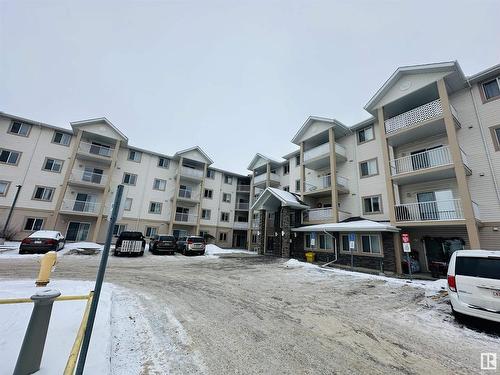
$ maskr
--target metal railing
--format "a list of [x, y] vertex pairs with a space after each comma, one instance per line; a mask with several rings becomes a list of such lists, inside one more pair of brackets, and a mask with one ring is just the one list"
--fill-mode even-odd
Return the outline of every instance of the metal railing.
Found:
[[175, 212], [175, 221], [181, 222], [196, 223], [198, 215], [194, 214], [186, 213], [181, 213], [177, 212], [176, 214]]
[[412, 172], [414, 171], [452, 164], [452, 160], [449, 148], [449, 146], [440, 147], [391, 160], [390, 164], [392, 176], [400, 174]]
[[302, 220], [303, 218], [303, 222], [318, 221], [333, 219], [333, 209], [330, 207], [326, 208], [321, 208], [304, 210]]
[[337, 174], [336, 179], [337, 186], [348, 190], [349, 188], [349, 180], [348, 178], [343, 176], [338, 175]]
[[[330, 145], [328, 142], [312, 148], [304, 152], [304, 161], [308, 161], [315, 158], [325, 155], [330, 153]], [[337, 143], [335, 143], [335, 151], [336, 153], [345, 157], [346, 156], [346, 152], [345, 148], [341, 145]]]
[[61, 211], [76, 212], [89, 213], [93, 213], [98, 214], [101, 205], [100, 203], [85, 201], [64, 199], [61, 206]]
[[245, 192], [249, 192], [250, 190], [250, 185], [246, 185], [238, 184], [237, 187], [237, 191]]
[[107, 147], [81, 141], [79, 147], [79, 151], [82, 153], [100, 156], [109, 158], [112, 156], [114, 149], [111, 147]]
[[249, 208], [249, 203], [247, 202], [237, 202], [236, 205], [236, 209], [244, 210], [248, 210]]
[[385, 120], [385, 130], [387, 134], [397, 131], [403, 128], [411, 126], [431, 119], [442, 115], [443, 113], [442, 103], [439, 98], [435, 100], [393, 117]]
[[196, 194], [191, 190], [179, 188], [178, 195], [179, 198], [182, 198], [191, 200], [195, 200], [195, 201], [199, 200], [199, 194]]
[[467, 167], [470, 171], [471, 167], [470, 169], [468, 158], [466, 153], [460, 148], [461, 156], [462, 161], [465, 167]]
[[107, 175], [101, 174], [85, 171], [79, 171], [73, 170], [75, 171], [72, 171], [70, 176], [70, 180], [76, 182], [84, 182], [101, 186], [105, 186], [107, 179]]
[[266, 173], [262, 173], [264, 174], [256, 175], [254, 178], [254, 183], [259, 183], [265, 181], [267, 179], [267, 175]]
[[[331, 175], [320, 176], [318, 183], [314, 184], [306, 182], [305, 185], [305, 191], [308, 192], [312, 192], [318, 190], [326, 189], [331, 187]], [[337, 175], [336, 178], [337, 186], [348, 190], [349, 182], [348, 178], [343, 176]]]
[[480, 210], [479, 206], [476, 202], [472, 201], [473, 212], [474, 214], [475, 219], [480, 220], [481, 220]]
[[449, 200], [444, 200], [403, 204], [395, 205], [396, 222], [437, 221], [460, 220], [464, 218], [462, 207], [460, 199], [453, 199]]
[[181, 175], [189, 177], [193, 177], [198, 179], [202, 179], [204, 174], [204, 171], [199, 169], [190, 168], [185, 166], [181, 166], [180, 171]]

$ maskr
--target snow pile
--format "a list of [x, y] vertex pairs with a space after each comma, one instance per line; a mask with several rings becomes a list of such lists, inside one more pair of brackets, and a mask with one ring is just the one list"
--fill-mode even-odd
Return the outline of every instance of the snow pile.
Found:
[[256, 254], [253, 252], [241, 249], [223, 249], [219, 247], [216, 245], [211, 244], [207, 244], [205, 250], [205, 254], [210, 256], [211, 255], [215, 255], [220, 254], [218, 255], [229, 254], [243, 253], [246, 254]]
[[[77, 242], [73, 243], [66, 243], [63, 249], [57, 252], [58, 257], [65, 255], [80, 254], [91, 255], [100, 252], [103, 248], [103, 246], [93, 242]], [[38, 258], [42, 257], [45, 254], [22, 254], [22, 255], [18, 253], [20, 244], [20, 242], [6, 242], [5, 244], [0, 246], [0, 259], [15, 259]]]
[[65, 245], [64, 250], [69, 251], [68, 254], [77, 254], [90, 255], [95, 254], [99, 252], [103, 249], [103, 246], [93, 242], [77, 242], [75, 243], [69, 243]]
[[290, 269], [297, 268], [320, 269], [318, 266], [311, 263], [303, 262], [299, 261], [295, 259], [291, 259], [284, 263], [284, 266], [287, 268], [292, 268]]

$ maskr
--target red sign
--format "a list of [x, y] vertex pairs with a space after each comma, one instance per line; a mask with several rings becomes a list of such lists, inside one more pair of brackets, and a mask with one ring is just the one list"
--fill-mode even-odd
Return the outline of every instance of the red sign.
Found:
[[401, 234], [402, 242], [405, 243], [410, 243], [410, 241], [409, 234], [407, 233], [403, 233]]

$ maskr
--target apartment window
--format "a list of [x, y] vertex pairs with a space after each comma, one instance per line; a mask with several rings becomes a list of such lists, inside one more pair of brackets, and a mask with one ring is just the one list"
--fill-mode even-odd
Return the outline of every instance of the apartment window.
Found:
[[71, 141], [71, 135], [66, 133], [55, 131], [53, 137], [52, 142], [58, 144], [66, 146], [70, 146], [69, 145]]
[[215, 179], [215, 171], [211, 169], [207, 169], [206, 173], [206, 177], [211, 179]]
[[31, 125], [27, 124], [17, 121], [13, 121], [10, 126], [9, 133], [18, 135], [23, 136], [28, 136], [29, 132], [31, 128]]
[[232, 184], [233, 182], [233, 177], [229, 175], [224, 175], [224, 182], [227, 184]]
[[222, 198], [223, 202], [225, 202], [230, 203], [231, 201], [231, 194], [227, 193], [223, 193], [223, 200]]
[[51, 187], [36, 186], [35, 189], [34, 194], [32, 199], [37, 200], [50, 201], [52, 200], [55, 189]]
[[357, 132], [358, 144], [361, 144], [370, 141], [374, 139], [374, 131], [373, 125], [368, 126], [362, 129]]
[[211, 216], [211, 210], [209, 209], [202, 209], [202, 213], [201, 218], [205, 220], [210, 220]]
[[126, 211], [130, 211], [131, 209], [132, 204], [133, 200], [132, 198], [126, 198], [124, 204], [124, 210]]
[[229, 222], [229, 213], [227, 212], [221, 212], [221, 221], [224, 222]]
[[127, 225], [125, 224], [115, 224], [113, 228], [113, 234], [114, 236], [118, 236], [124, 231], [126, 231]]
[[309, 234], [305, 234], [304, 237], [304, 246], [306, 249], [310, 249], [311, 247], [311, 235]]
[[382, 211], [381, 196], [379, 195], [377, 196], [363, 197], [363, 213], [365, 214], [369, 214], [382, 213]]
[[24, 228], [25, 231], [32, 231], [41, 230], [43, 227], [44, 219], [42, 218], [27, 218], [26, 221]]
[[153, 227], [147, 226], [145, 232], [145, 237], [151, 238], [157, 235], [158, 229], [157, 227]]
[[301, 179], [295, 181], [295, 190], [296, 192], [300, 192], [301, 188], [301, 184], [300, 180]]
[[61, 160], [49, 158], [46, 158], [43, 166], [43, 170], [48, 171], [60, 173], [62, 169], [63, 161]]
[[301, 161], [300, 158], [300, 154], [298, 154], [297, 156], [296, 154], [295, 160], [295, 164], [296, 166], [300, 166]]
[[125, 172], [123, 176], [123, 181], [122, 179], [123, 184], [131, 185], [135, 185], [136, 184], [137, 176], [138, 175], [132, 174]]
[[327, 234], [319, 234], [319, 249], [326, 250], [333, 250], [333, 240], [331, 236]]
[[378, 235], [366, 234], [364, 234], [360, 236], [361, 248], [362, 253], [381, 254], [380, 236]]
[[158, 202], [150, 202], [149, 209], [149, 213], [156, 214], [161, 214], [162, 207], [162, 203]]
[[5, 195], [6, 197], [10, 184], [10, 182], [6, 181], [0, 181], [0, 196], [4, 197]]
[[497, 126], [489, 127], [490, 131], [493, 142], [493, 145], [496, 151], [500, 151], [500, 125], [495, 125]]
[[170, 160], [166, 158], [163, 157], [159, 157], [158, 161], [158, 165], [159, 167], [168, 169], [169, 168]]
[[368, 160], [366, 161], [360, 162], [360, 173], [362, 178], [364, 177], [368, 177], [373, 176], [378, 174], [378, 165], [376, 157], [375, 159]]
[[290, 167], [289, 163], [288, 163], [284, 165], [283, 168], [283, 174], [285, 175], [289, 174], [290, 168]]
[[485, 99], [488, 100], [499, 97], [500, 95], [500, 77], [498, 77], [482, 84], [484, 96]]
[[[351, 250], [349, 246], [349, 236], [346, 234], [342, 234], [341, 237], [341, 250], [345, 252], [351, 252]], [[357, 252], [356, 240], [355, 242], [354, 240], [355, 245], [353, 246], [355, 246], [352, 250], [352, 252]]]
[[213, 190], [209, 189], [205, 189], [204, 192], [204, 198], [211, 199], [213, 198]]
[[142, 157], [142, 152], [137, 151], [133, 150], [129, 150], [128, 156], [128, 160], [136, 162], [140, 162]]
[[284, 186], [283, 189], [284, 191], [289, 192], [290, 191], [290, 187], [288, 186]]
[[227, 233], [225, 232], [220, 232], [219, 235], [219, 240], [222, 241], [227, 241]]
[[155, 178], [154, 180], [153, 189], [156, 190], [165, 191], [166, 187], [166, 180], [160, 179]]
[[19, 161], [21, 154], [20, 152], [9, 150], [4, 149], [0, 149], [0, 163], [13, 165], [17, 165]]

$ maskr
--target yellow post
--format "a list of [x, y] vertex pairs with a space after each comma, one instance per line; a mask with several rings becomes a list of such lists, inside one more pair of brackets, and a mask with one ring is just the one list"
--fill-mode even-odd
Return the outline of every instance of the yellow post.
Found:
[[38, 277], [36, 281], [36, 287], [45, 286], [49, 283], [50, 279], [50, 275], [53, 267], [57, 261], [57, 253], [54, 251], [50, 251], [44, 255], [41, 259], [40, 271]]

